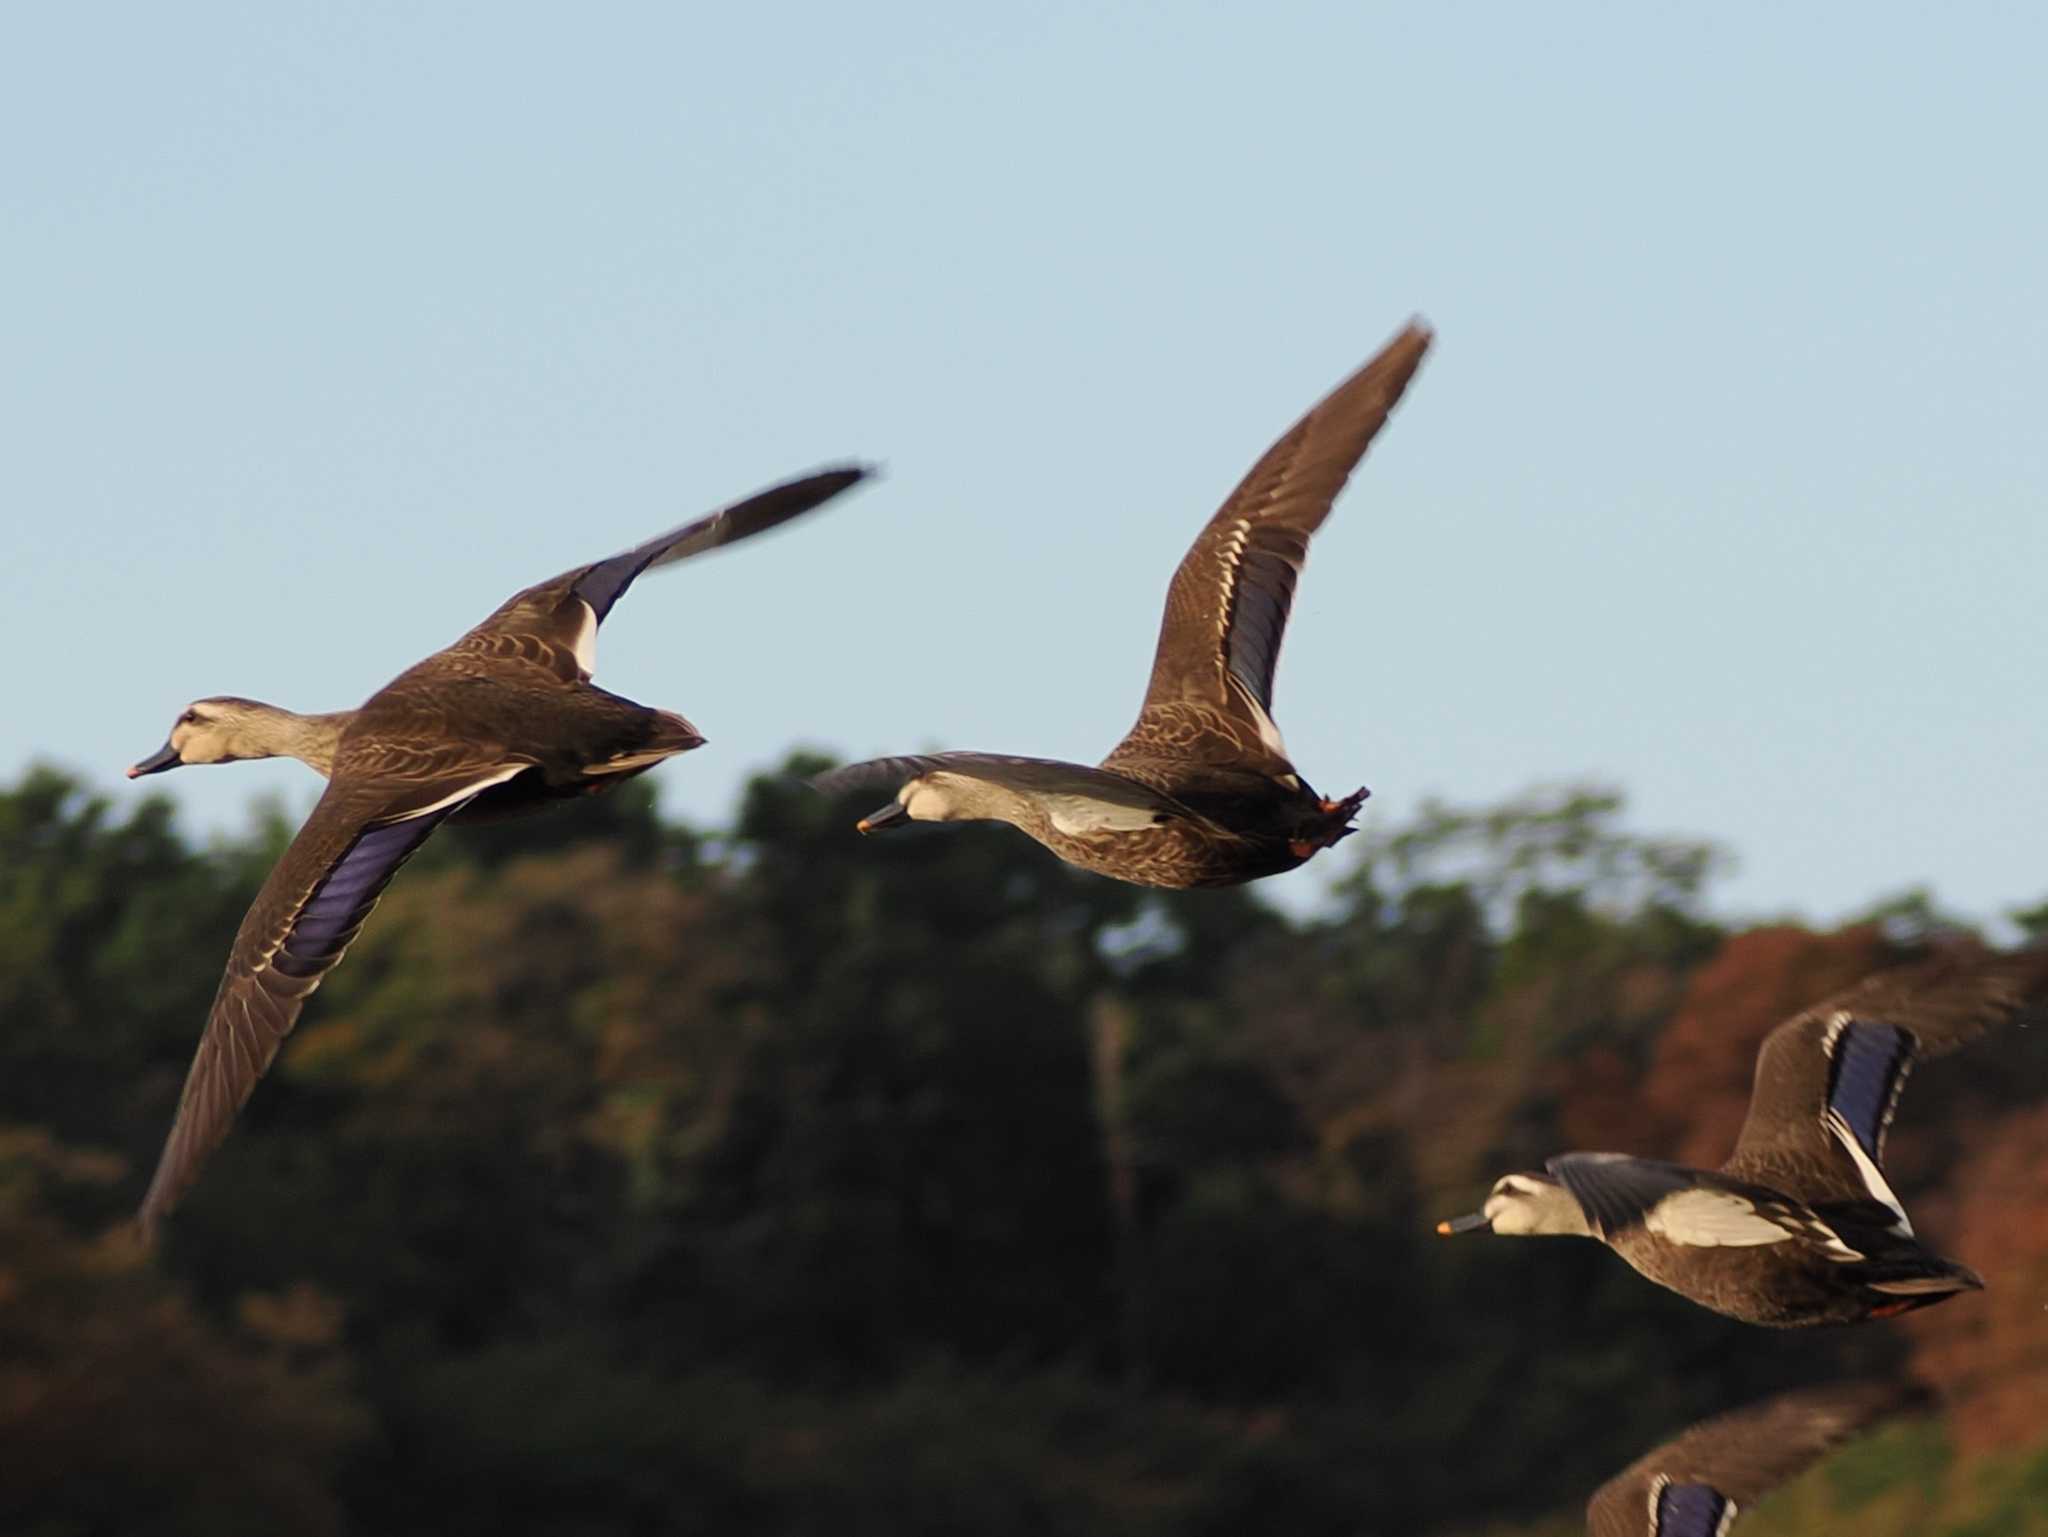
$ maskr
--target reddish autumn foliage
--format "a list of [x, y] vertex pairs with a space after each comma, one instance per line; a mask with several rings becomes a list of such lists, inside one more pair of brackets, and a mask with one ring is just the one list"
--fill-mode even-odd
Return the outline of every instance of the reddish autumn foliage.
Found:
[[2040, 1436], [2043, 1384], [2048, 1378], [2048, 1214], [2041, 1171], [2048, 1166], [2048, 1106], [2036, 1106], [1975, 1126], [1965, 1134], [1964, 1154], [1943, 1189], [1920, 1204], [1915, 1224], [1943, 1249], [1980, 1271], [1987, 1291], [1961, 1305], [1933, 1309], [1910, 1320], [1915, 1371], [1951, 1397], [1951, 1435], [1965, 1453], [2036, 1445]]
[[1748, 1107], [1757, 1050], [1767, 1033], [1791, 1014], [1881, 968], [1893, 954], [1875, 927], [1861, 927], [1826, 936], [1782, 925], [1735, 935], [1693, 976], [1683, 1003], [1659, 1038], [1641, 1093], [1646, 1113], [1656, 1118], [1664, 1133], [1655, 1151], [1681, 1162], [1712, 1168], [1729, 1155]]

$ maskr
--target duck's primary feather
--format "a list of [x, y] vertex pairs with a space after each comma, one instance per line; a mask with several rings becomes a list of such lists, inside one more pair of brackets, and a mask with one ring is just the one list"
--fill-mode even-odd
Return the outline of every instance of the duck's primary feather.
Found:
[[1373, 359], [1335, 388], [1266, 452], [1204, 528], [1178, 566], [1170, 584], [1143, 711], [1131, 735], [1141, 743], [1158, 733], [1175, 734], [1174, 706], [1192, 705], [1221, 713], [1236, 730], [1229, 733], [1238, 756], [1264, 759], [1280, 773], [1292, 771], [1272, 716], [1274, 679], [1286, 625], [1310, 541], [1419, 365], [1432, 337], [1426, 328], [1412, 323]]
[[865, 468], [848, 465], [786, 482], [678, 527], [602, 561], [581, 566], [518, 592], [459, 640], [454, 649], [533, 660], [562, 677], [588, 679], [594, 670], [594, 635], [619, 598], [642, 573], [656, 566], [672, 564], [771, 529], [839, 495], [870, 473]]

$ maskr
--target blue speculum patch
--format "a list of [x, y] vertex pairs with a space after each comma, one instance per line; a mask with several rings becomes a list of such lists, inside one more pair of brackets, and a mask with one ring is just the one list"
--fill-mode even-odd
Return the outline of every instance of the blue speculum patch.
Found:
[[1884, 1118], [1900, 1074], [1912, 1051], [1912, 1037], [1891, 1025], [1851, 1020], [1836, 1041], [1827, 1103], [1839, 1114], [1872, 1162], [1877, 1162]]
[[1292, 569], [1282, 557], [1250, 549], [1243, 554], [1235, 594], [1229, 648], [1229, 669], [1264, 707], [1269, 706], [1276, 661], [1291, 602]]
[[1694, 1483], [1681, 1484], [1673, 1483], [1660, 1490], [1656, 1512], [1655, 1537], [1714, 1537], [1729, 1507], [1729, 1501], [1710, 1486]]
[[594, 566], [572, 586], [574, 595], [590, 605], [597, 620], [602, 623], [619, 597], [644, 570], [652, 558], [652, 552], [633, 551], [613, 557]]
[[396, 871], [453, 809], [368, 829], [347, 850], [302, 909], [288, 939], [272, 961], [273, 968], [294, 978], [314, 975], [332, 964]]

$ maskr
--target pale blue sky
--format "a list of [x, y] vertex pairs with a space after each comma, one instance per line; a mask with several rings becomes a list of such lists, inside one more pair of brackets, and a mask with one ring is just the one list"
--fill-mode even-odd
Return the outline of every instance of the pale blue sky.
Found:
[[[1099, 757], [1134, 713], [1167, 574], [1202, 521], [1274, 435], [1414, 312], [1438, 327], [1438, 348], [1314, 548], [1279, 677], [1277, 712], [1303, 770], [1333, 792], [1369, 782], [1377, 816], [1589, 775], [1625, 785], [1637, 827], [1718, 837], [1740, 856], [1723, 910], [1831, 916], [1917, 881], [1980, 915], [2048, 895], [2048, 582], [2043, 61], [2048, 22], [2017, 5], [1932, 20], [1924, 8], [1317, 6], [288, 6], [15, 7], [0, 24], [0, 498], [8, 524], [0, 584], [17, 656], [0, 776], [40, 755], [89, 771], [115, 795], [191, 696], [234, 691], [314, 710], [349, 705], [526, 584], [821, 460], [877, 458], [888, 479], [794, 531], [639, 585], [606, 625], [599, 681], [695, 719], [712, 745], [658, 773], [665, 806], [700, 820], [723, 817], [743, 776], [801, 740], [856, 754], [938, 745]], [[162, 777], [201, 827], [233, 826], [258, 792], [310, 800], [305, 770], [271, 763]], [[1266, 889], [1301, 903], [1345, 869], [1343, 850]]]

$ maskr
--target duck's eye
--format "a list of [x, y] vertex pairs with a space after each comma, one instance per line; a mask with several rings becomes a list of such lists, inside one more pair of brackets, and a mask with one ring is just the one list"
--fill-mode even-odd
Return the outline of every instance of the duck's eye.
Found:
[[177, 723], [181, 725], [196, 724], [198, 719], [195, 711], [189, 709], [182, 714]]

